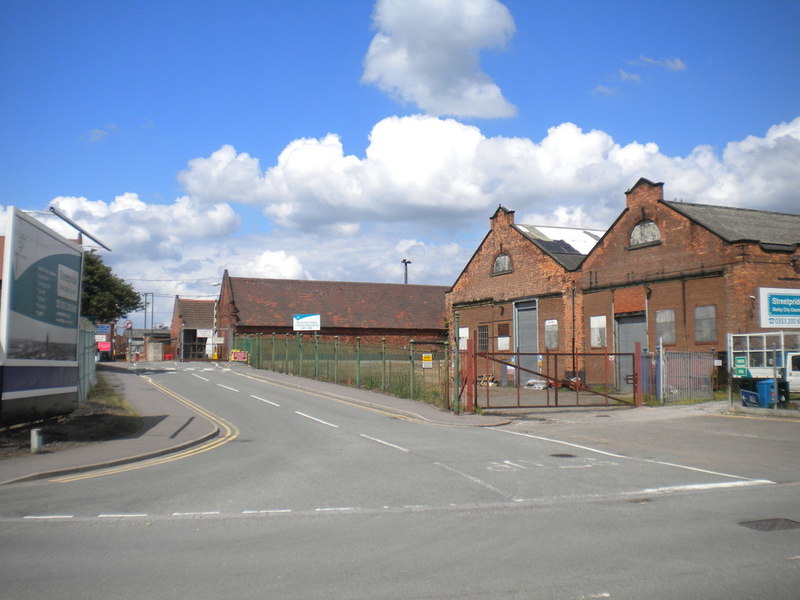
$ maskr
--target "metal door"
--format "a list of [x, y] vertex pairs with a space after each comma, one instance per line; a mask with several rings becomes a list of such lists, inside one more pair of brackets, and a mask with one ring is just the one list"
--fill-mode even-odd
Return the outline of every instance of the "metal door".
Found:
[[[522, 302], [515, 304], [516, 320], [516, 340], [517, 350], [521, 355], [519, 359], [519, 366], [529, 371], [519, 371], [518, 377], [522, 382], [536, 377], [530, 371], [539, 372], [538, 354], [538, 319], [537, 302], [535, 301]], [[533, 355], [524, 355], [528, 353]]]
[[[616, 317], [617, 343], [617, 352], [624, 353], [634, 353], [636, 342], [640, 343], [643, 350], [647, 345], [646, 319], [644, 314], [632, 316]], [[633, 387], [633, 376], [634, 370], [633, 357], [627, 356], [617, 358], [617, 376], [618, 388], [622, 391], [631, 391]]]

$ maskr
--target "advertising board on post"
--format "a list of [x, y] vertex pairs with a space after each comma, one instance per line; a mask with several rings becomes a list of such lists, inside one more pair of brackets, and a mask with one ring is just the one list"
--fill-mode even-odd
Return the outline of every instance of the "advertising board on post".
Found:
[[800, 289], [764, 288], [759, 288], [760, 323], [762, 328], [800, 328]]
[[3, 424], [71, 412], [78, 404], [78, 336], [82, 267], [82, 248], [14, 207], [9, 207], [3, 259], [2, 294], [0, 298], [0, 363], [2, 370], [0, 417]]

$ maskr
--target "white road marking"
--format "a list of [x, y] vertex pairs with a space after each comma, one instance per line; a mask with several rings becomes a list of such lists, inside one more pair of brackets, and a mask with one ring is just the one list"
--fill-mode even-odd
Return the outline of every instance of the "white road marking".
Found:
[[322, 508], [316, 508], [314, 512], [344, 512], [356, 510], [352, 507], [324, 507]]
[[74, 515], [28, 515], [23, 517], [24, 519], [35, 520], [41, 520], [62, 519], [70, 519], [74, 518]]
[[201, 376], [194, 373], [191, 373], [191, 375], [206, 382], [210, 381], [206, 378]]
[[527, 467], [520, 465], [508, 460], [504, 460], [503, 463], [508, 465], [514, 467], [521, 469], [526, 469]]
[[218, 511], [204, 511], [202, 512], [176, 512], [172, 513], [172, 516], [184, 517], [185, 516], [210, 516], [222, 514]]
[[253, 395], [249, 396], [252, 398], [271, 405], [275, 407], [280, 407], [280, 405], [276, 403], [266, 399]]
[[266, 509], [262, 510], [248, 510], [242, 511], [242, 514], [277, 514], [290, 513], [293, 511], [290, 509]]
[[518, 432], [505, 429], [495, 428], [491, 430], [519, 436], [563, 445], [596, 453], [621, 459], [626, 458], [630, 459], [630, 457], [626, 457], [622, 455], [593, 448], [560, 440], [535, 435], [522, 432]]
[[99, 519], [108, 518], [124, 519], [125, 518], [143, 518], [149, 516], [145, 513], [137, 513], [139, 514], [133, 513], [135, 514], [99, 514], [98, 517]]
[[295, 414], [317, 422], [334, 428], [338, 428], [339, 426], [317, 418], [307, 414], [299, 411], [295, 411]]
[[370, 440], [379, 444], [399, 450], [403, 452], [408, 452], [409, 450], [400, 446], [391, 443], [377, 438], [375, 438], [365, 434], [360, 434], [360, 437]]
[[615, 458], [660, 465], [713, 475], [727, 478], [740, 480], [746, 482], [757, 482], [756, 485], [771, 484], [775, 482], [760, 479], [756, 480], [746, 477], [725, 473], [684, 465], [651, 459], [641, 458], [626, 456], [578, 444], [526, 433], [497, 428], [491, 431], [495, 431], [562, 445], [582, 450]]
[[441, 467], [451, 472], [461, 476], [506, 498], [516, 502], [520, 502], [524, 499], [517, 498], [510, 494], [496, 487], [473, 476], [445, 464], [438, 462], [433, 462], [433, 464]]
[[691, 491], [703, 491], [707, 490], [769, 485], [775, 484], [775, 482], [762, 479], [722, 482], [703, 484], [691, 484], [675, 486], [669, 486], [646, 489], [631, 493], [631, 495], [656, 494], [667, 494], [676, 492]]
[[231, 391], [239, 393], [239, 390], [222, 384], [215, 384], [218, 386]]

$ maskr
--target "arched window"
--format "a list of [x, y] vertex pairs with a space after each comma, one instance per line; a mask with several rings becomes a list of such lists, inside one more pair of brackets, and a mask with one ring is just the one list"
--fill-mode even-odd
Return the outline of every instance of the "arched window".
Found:
[[660, 231], [657, 225], [651, 220], [642, 220], [632, 230], [630, 238], [630, 245], [635, 246], [660, 241]]
[[494, 275], [508, 273], [512, 270], [511, 266], [511, 262], [509, 256], [503, 253], [501, 253], [496, 257], [493, 265], [492, 274]]

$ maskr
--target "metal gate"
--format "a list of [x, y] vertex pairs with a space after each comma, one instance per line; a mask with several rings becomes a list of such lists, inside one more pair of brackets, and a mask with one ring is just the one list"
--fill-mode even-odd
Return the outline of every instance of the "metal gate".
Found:
[[[634, 353], [544, 353], [496, 352], [473, 352], [470, 345], [466, 357], [466, 403], [468, 407], [473, 405], [483, 409], [534, 408], [578, 406], [641, 405], [641, 387], [639, 383], [639, 365]], [[628, 380], [620, 385], [617, 365], [621, 359], [627, 360], [631, 366], [631, 373]], [[500, 380], [512, 382], [508, 385], [499, 385]], [[501, 370], [507, 370], [504, 377]]]
[[704, 352], [657, 351], [653, 353], [642, 352], [642, 374], [643, 394], [661, 404], [676, 404], [700, 401], [708, 401], [714, 399], [714, 385], [716, 369], [714, 353]]

